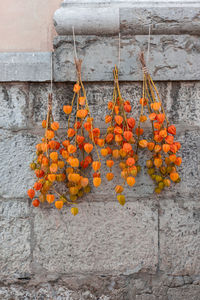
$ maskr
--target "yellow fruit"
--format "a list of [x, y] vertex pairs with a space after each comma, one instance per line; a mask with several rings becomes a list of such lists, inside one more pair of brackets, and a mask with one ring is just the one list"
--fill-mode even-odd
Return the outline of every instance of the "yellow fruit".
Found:
[[125, 204], [125, 196], [123, 195], [117, 195], [117, 199], [122, 206]]
[[74, 216], [78, 214], [78, 208], [76, 207], [72, 207], [71, 210], [71, 212]]

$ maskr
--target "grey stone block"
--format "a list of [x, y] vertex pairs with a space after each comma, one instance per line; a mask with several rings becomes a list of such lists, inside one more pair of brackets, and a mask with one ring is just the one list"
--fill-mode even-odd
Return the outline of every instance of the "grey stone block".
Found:
[[34, 81], [38, 82], [49, 81], [51, 78], [51, 53], [49, 52], [7, 52], [3, 53], [3, 51], [0, 55], [0, 82], [19, 81]]
[[29, 85], [26, 83], [14, 83], [10, 84], [1, 84], [0, 87], [0, 101], [1, 105], [0, 122], [0, 127], [3, 128], [16, 130], [19, 129], [23, 129], [29, 126]]
[[80, 214], [75, 217], [71, 215], [70, 211], [66, 208], [60, 213], [54, 209], [46, 210], [41, 209], [34, 211], [35, 215], [34, 227], [36, 240], [33, 256], [34, 263], [37, 263], [49, 272], [56, 274], [63, 273], [82, 273], [94, 272], [118, 274], [121, 273], [133, 273], [148, 270], [153, 273], [155, 272], [157, 263], [157, 212], [153, 201], [140, 201], [127, 204], [125, 208], [116, 203], [93, 203], [89, 204], [85, 203], [79, 205]]
[[[195, 200], [195, 197], [189, 201], [183, 198], [177, 201], [171, 200], [161, 201], [160, 204], [160, 260], [161, 258], [160, 268], [163, 272], [181, 276], [186, 275], [197, 275], [200, 271], [200, 260], [199, 255], [200, 239], [199, 235], [200, 223], [200, 208], [198, 199], [199, 200], [198, 193]], [[183, 285], [184, 280], [178, 283], [176, 279], [176, 284], [172, 284], [175, 286]]]
[[[156, 82], [156, 84], [170, 123], [179, 125], [180, 127], [188, 130], [200, 126], [200, 82]], [[96, 126], [103, 128], [105, 128], [105, 117], [108, 113], [107, 106], [108, 102], [112, 99], [113, 87], [113, 83], [86, 83], [84, 85], [86, 89], [88, 101], [92, 116], [94, 117]], [[41, 126], [41, 121], [46, 117], [47, 99], [49, 88], [49, 84], [45, 83], [39, 84], [31, 83], [29, 88], [30, 110], [29, 114], [32, 118], [33, 125]], [[67, 105], [70, 104], [73, 96], [73, 83], [55, 83], [53, 87], [53, 111], [55, 120], [59, 121], [61, 128], [66, 128], [66, 116], [63, 111], [63, 105]], [[129, 115], [133, 116], [137, 121], [140, 110], [139, 100], [142, 95], [142, 82], [127, 83], [121, 82], [120, 85], [122, 97], [126, 100], [130, 100], [132, 107], [132, 111]], [[18, 105], [18, 102], [11, 100], [15, 99], [15, 95], [10, 92], [10, 85], [6, 85], [7, 91], [11, 97], [9, 97], [9, 101], [13, 101], [13, 105]], [[4, 115], [12, 113], [12, 107], [6, 109]], [[3, 94], [2, 95], [2, 99], [7, 103]], [[18, 113], [23, 115], [23, 110]], [[2, 126], [8, 125], [2, 122]], [[150, 127], [149, 121], [146, 126]], [[16, 94], [21, 92], [16, 90]], [[145, 113], [148, 114], [146, 109]]]
[[0, 215], [1, 213], [0, 222], [1, 231], [0, 238], [0, 278], [1, 282], [12, 281], [16, 281], [22, 277], [27, 276], [24, 274], [30, 273], [30, 256], [31, 252], [30, 243], [30, 226], [28, 218], [29, 212], [28, 206], [28, 202], [24, 202], [15, 200], [4, 200], [0, 199]]
[[[199, 62], [200, 50], [200, 45], [199, 38], [195, 36], [183, 35], [158, 35], [151, 38], [150, 50], [150, 58], [148, 66], [153, 79], [158, 81], [197, 80], [200, 78], [200, 67]], [[82, 77], [83, 81], [113, 81], [113, 76], [112, 72], [115, 64], [118, 64], [118, 37], [80, 36], [76, 36], [78, 57], [83, 59], [82, 70]], [[142, 74], [141, 65], [138, 58], [139, 53], [143, 50], [147, 51], [148, 36], [137, 35], [129, 38], [124, 37], [121, 41], [120, 81], [142, 81]], [[59, 82], [66, 81], [76, 81], [76, 72], [74, 62], [73, 38], [69, 36], [65, 37], [60, 36], [55, 38], [54, 45], [55, 50], [54, 65], [54, 79]]]
[[6, 198], [20, 198], [24, 197], [28, 198], [27, 193], [27, 189], [31, 188], [34, 182], [34, 177], [36, 178], [31, 170], [30, 171], [29, 165], [32, 161], [35, 155], [35, 145], [39, 140], [38, 136], [24, 132], [17, 133], [13, 133], [6, 131], [1, 130], [0, 147], [1, 147], [0, 160], [0, 175], [1, 179], [0, 192], [0, 196]]
[[199, 16], [200, 6], [199, 2], [195, 1], [190, 2], [190, 9], [188, 9], [189, 3], [177, 1], [173, 1], [173, 5], [169, 2], [142, 1], [64, 1], [61, 7], [54, 13], [54, 23], [56, 31], [60, 35], [72, 35], [72, 26], [74, 26], [76, 34], [81, 35], [86, 35], [90, 34], [99, 35], [117, 34], [120, 32], [124, 35], [141, 35], [148, 34], [149, 29], [149, 25], [152, 25], [152, 34], [195, 34], [199, 35], [200, 31], [199, 20]]

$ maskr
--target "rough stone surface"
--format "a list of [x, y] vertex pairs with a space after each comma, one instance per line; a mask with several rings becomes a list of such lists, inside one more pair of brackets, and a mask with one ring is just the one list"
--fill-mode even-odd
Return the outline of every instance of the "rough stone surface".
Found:
[[196, 275], [200, 274], [200, 257], [199, 253], [200, 243], [199, 235], [200, 231], [200, 206], [199, 202], [192, 199], [188, 203], [187, 199], [182, 198], [177, 201], [171, 200], [160, 201], [160, 254], [161, 260], [160, 265], [160, 269], [165, 272], [170, 273], [177, 276], [180, 275]]
[[83, 35], [94, 34], [101, 35], [116, 34], [120, 32], [125, 35], [141, 35], [148, 34], [150, 23], [152, 26], [152, 34], [199, 34], [200, 29], [199, 22], [199, 17], [200, 5], [196, 2], [190, 3], [190, 9], [182, 7], [175, 7], [177, 3], [175, 2], [173, 7], [169, 7], [170, 5], [160, 8], [162, 3], [157, 2], [157, 7], [147, 7], [150, 6], [155, 6], [155, 2], [149, 1], [144, 2], [142, 1], [67, 1], [54, 13], [54, 22], [56, 30], [59, 35], [72, 35], [72, 26], [75, 26], [76, 34]]
[[[150, 201], [139, 201], [141, 202], [128, 203], [124, 209], [119, 204], [111, 202], [86, 204], [79, 205], [80, 214], [75, 219], [66, 208], [61, 214], [54, 210], [44, 210], [34, 211], [35, 215], [34, 227], [35, 235], [35, 245], [33, 253], [34, 261], [48, 272], [56, 273], [95, 272], [116, 274], [121, 273], [127, 274], [144, 270], [155, 273], [157, 264], [157, 212], [155, 204]], [[89, 218], [90, 222], [86, 222]]]
[[0, 70], [1, 68], [0, 77], [0, 82], [19, 81], [34, 81], [38, 82], [49, 81], [51, 78], [51, 53], [49, 52], [6, 52], [4, 53], [0, 53]]
[[39, 139], [35, 135], [29, 134], [25, 132], [15, 133], [14, 134], [9, 131], [1, 131], [0, 142], [1, 153], [0, 151], [0, 176], [1, 180], [0, 191], [0, 196], [4, 198], [17, 198], [26, 197], [27, 193], [27, 189], [33, 185], [34, 181], [32, 172], [30, 171], [29, 164], [34, 157], [35, 153], [35, 145]]
[[[154, 80], [167, 80], [171, 81], [182, 80], [198, 80], [200, 75], [199, 66], [199, 52], [200, 46], [199, 38], [195, 36], [183, 35], [157, 35], [151, 37], [150, 47], [151, 47], [149, 66]], [[76, 36], [77, 49], [79, 58], [83, 59], [82, 70], [82, 77], [84, 81], [108, 81], [112, 80], [112, 74], [113, 66], [118, 63], [119, 42], [118, 37]], [[125, 37], [121, 39], [121, 45], [120, 80], [127, 81], [135, 81], [142, 80], [142, 75], [141, 66], [138, 57], [141, 50], [147, 51], [148, 43], [148, 36], [136, 35], [134, 37], [128, 38]], [[74, 65], [74, 55], [73, 38], [69, 36], [57, 36], [54, 42], [55, 51], [54, 64], [54, 77], [55, 81], [76, 81], [76, 71]]]
[[[47, 100], [50, 87], [50, 83], [43, 83], [39, 84], [33, 83], [12, 83], [8, 84], [0, 84], [1, 110], [0, 127], [6, 129], [10, 129], [14, 131], [22, 129], [30, 129], [41, 125], [41, 121], [46, 117]], [[194, 127], [196, 128], [200, 126], [200, 121], [199, 117], [200, 111], [200, 82], [156, 82], [160, 96], [163, 102], [170, 122], [176, 124], [181, 128], [188, 129]], [[113, 86], [113, 82], [108, 83], [85, 83], [86, 92], [91, 112], [95, 119], [95, 124], [102, 128], [105, 127], [104, 120], [107, 111], [105, 107], [112, 98]], [[73, 96], [73, 85], [68, 83], [55, 83], [53, 86], [54, 97], [53, 95], [53, 104], [54, 118], [59, 121], [62, 128], [66, 128], [66, 116], [63, 112], [63, 105], [70, 104]], [[132, 83], [120, 83], [121, 93], [124, 99], [130, 100], [133, 108], [132, 113], [133, 117], [137, 118], [139, 110], [139, 100], [142, 94], [142, 84], [137, 82]]]
[[12, 280], [20, 279], [22, 277], [26, 277], [30, 270], [30, 256], [31, 252], [30, 239], [30, 226], [28, 218], [28, 202], [22, 201], [16, 200], [0, 200], [0, 226], [1, 230], [0, 237], [0, 281], [5, 279]]
[[[172, 300], [187, 299], [198, 300], [199, 298], [200, 287], [191, 276], [190, 279], [190, 283], [185, 282], [185, 277], [174, 277], [166, 275], [166, 276], [160, 273], [156, 275], [150, 275], [142, 273], [135, 274], [137, 275], [123, 276], [125, 275], [116, 276], [90, 275], [64, 276], [60, 279], [54, 282], [33, 284], [21, 284], [0, 285], [0, 297], [5, 300], [16, 299], [29, 299], [68, 300], [144, 300]], [[179, 284], [174, 283], [179, 281]]]
[[[33, 175], [29, 169], [29, 163], [34, 158], [35, 146], [36, 141], [40, 140], [44, 132], [41, 128], [41, 121], [46, 117], [47, 97], [49, 89], [49, 84], [31, 84], [26, 85], [18, 84], [10, 85], [2, 84], [0, 96], [3, 104], [2, 109], [2, 120], [0, 117], [0, 123], [5, 130], [2, 131], [0, 143], [1, 143], [0, 163], [1, 177], [0, 195], [9, 198], [26, 196], [26, 191], [33, 183]], [[179, 83], [175, 82], [171, 83], [166, 83], [162, 82], [157, 85], [166, 110], [170, 122], [177, 125], [177, 140], [182, 143], [182, 147], [179, 152], [183, 159], [183, 165], [179, 168], [182, 180], [180, 184], [163, 193], [161, 197], [175, 196], [179, 197], [181, 194], [194, 195], [199, 193], [199, 182], [200, 142], [199, 129], [200, 121], [199, 117], [200, 89], [200, 84], [195, 82]], [[105, 107], [112, 96], [112, 83], [105, 84], [86, 84], [88, 99], [92, 114], [96, 121], [96, 125], [105, 128], [104, 119], [106, 112]], [[147, 160], [150, 154], [145, 151], [141, 151], [139, 163], [143, 166], [141, 174], [137, 177], [136, 184], [133, 188], [127, 188], [126, 192], [129, 197], [130, 201], [139, 197], [149, 197], [153, 196], [154, 185], [146, 172], [144, 156]], [[72, 98], [72, 84], [58, 83], [54, 85], [54, 95], [53, 108], [55, 120], [59, 121], [63, 130], [63, 135], [65, 135], [66, 121], [66, 117], [62, 109], [63, 105], [70, 103]], [[142, 87], [140, 83], [131, 84], [127, 83], [122, 83], [121, 88], [122, 95], [126, 99], [130, 99], [133, 104], [133, 115], [136, 119], [139, 111], [139, 102]], [[110, 191], [105, 193], [104, 187], [98, 189], [93, 189], [93, 200], [110, 199], [114, 199], [112, 189], [114, 183], [107, 183]], [[149, 126], [145, 129], [146, 137], [151, 137]], [[17, 112], [17, 118], [13, 112], [13, 107]], [[6, 115], [10, 116], [6, 123]], [[105, 163], [102, 170], [106, 171]], [[119, 176], [116, 176], [116, 183]], [[106, 183], [104, 179], [102, 183]]]
[[[112, 184], [107, 184], [105, 188], [94, 189], [79, 206], [79, 214], [74, 218], [66, 206], [60, 213], [51, 206], [44, 205], [37, 209], [30, 207], [30, 202], [27, 198], [27, 189], [31, 187], [35, 179], [29, 168], [29, 163], [34, 156], [35, 146], [43, 134], [40, 125], [46, 114], [47, 96], [50, 85], [46, 83], [0, 83], [1, 110], [0, 117], [1, 134], [0, 143], [0, 228], [0, 299], [17, 300], [27, 299], [42, 300], [158, 300], [199, 300], [200, 290], [200, 266], [199, 249], [200, 245], [199, 188], [200, 138], [199, 134], [200, 120], [199, 116], [200, 82], [161, 82], [157, 83], [169, 120], [177, 126], [177, 139], [183, 144], [180, 153], [183, 159], [183, 165], [179, 168], [182, 180], [180, 184], [175, 185], [157, 197], [153, 193], [154, 185], [146, 174], [147, 169], [143, 168], [133, 188], [126, 189], [127, 203], [123, 208], [118, 204], [112, 191]], [[112, 82], [102, 83], [85, 83], [92, 113], [98, 126], [105, 130], [104, 121], [106, 104], [112, 98]], [[56, 83], [53, 88], [54, 92], [53, 110], [55, 119], [61, 123], [61, 135], [65, 134], [66, 118], [62, 110], [62, 105], [70, 103], [72, 96], [72, 83]], [[120, 84], [123, 97], [133, 102], [133, 116], [137, 117], [139, 110], [138, 100], [141, 96], [142, 86], [140, 82]], [[140, 160], [143, 167], [148, 156], [147, 151], [140, 151]], [[150, 137], [150, 125], [145, 126], [146, 137]], [[101, 172], [104, 173], [106, 169], [104, 165]]]

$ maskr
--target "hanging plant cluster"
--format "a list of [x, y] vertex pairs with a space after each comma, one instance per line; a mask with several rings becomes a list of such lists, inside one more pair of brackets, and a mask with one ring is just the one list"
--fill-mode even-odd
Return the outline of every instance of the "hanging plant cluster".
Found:
[[105, 160], [109, 171], [106, 175], [107, 180], [110, 181], [114, 179], [114, 174], [112, 168], [117, 160], [122, 178], [122, 184], [116, 185], [115, 190], [118, 200], [121, 205], [125, 205], [125, 197], [123, 194], [125, 182], [130, 186], [133, 186], [135, 183], [135, 178], [140, 167], [135, 165], [138, 159], [138, 158], [133, 149], [133, 144], [135, 144], [135, 139], [133, 134], [133, 130], [135, 126], [135, 119], [129, 116], [132, 109], [130, 101], [124, 100], [121, 95], [118, 78], [118, 69], [116, 66], [113, 72], [114, 78], [114, 82], [113, 99], [108, 104], [108, 108], [109, 114], [105, 116], [105, 121], [106, 125], [109, 124], [104, 140], [104, 147], [101, 151], [101, 155], [110, 159]]
[[[90, 192], [91, 188], [90, 189], [89, 179], [85, 172], [91, 165], [95, 172], [93, 175], [94, 176], [93, 183], [96, 188], [101, 184], [100, 169], [101, 164], [100, 161], [100, 157], [97, 149], [96, 142], [100, 135], [100, 128], [94, 128], [93, 121], [88, 104], [86, 93], [84, 86], [81, 79], [81, 60], [76, 60], [75, 62], [76, 64], [78, 79], [73, 89], [74, 93], [71, 105], [65, 105], [63, 109], [65, 113], [68, 117], [68, 122], [67, 139], [63, 143], [65, 154], [66, 161], [68, 166], [66, 170], [68, 181], [67, 185], [69, 189], [69, 196], [71, 201], [75, 201], [86, 193]], [[75, 117], [71, 125], [71, 123], [73, 108], [75, 108]], [[94, 155], [98, 160], [93, 160]]]
[[140, 59], [143, 69], [143, 96], [140, 100], [141, 110], [139, 122], [139, 128], [141, 128], [141, 123], [146, 122], [147, 118], [144, 111], [147, 107], [147, 113], [152, 125], [152, 140], [148, 141], [145, 139], [140, 139], [138, 144], [142, 148], [148, 148], [152, 158], [146, 161], [146, 166], [148, 169], [148, 173], [153, 180], [155, 181], [156, 185], [155, 191], [158, 195], [165, 187], [170, 187], [171, 182], [179, 183], [181, 179], [177, 170], [177, 167], [181, 165], [182, 161], [181, 157], [176, 155], [178, 151], [181, 147], [181, 143], [175, 141], [176, 129], [175, 125], [170, 125], [168, 120], [162, 103], [157, 89], [150, 75], [147, 70], [144, 58], [144, 54], [141, 52]]
[[[56, 139], [56, 133], [59, 128], [59, 123], [54, 121], [52, 113], [52, 94], [49, 94], [48, 99], [48, 109], [47, 116], [46, 120], [42, 120], [42, 126], [45, 130], [45, 134], [40, 143], [36, 145], [36, 157], [30, 165], [30, 167], [34, 172], [36, 176], [37, 180], [34, 184], [33, 188], [29, 189], [27, 193], [32, 200], [36, 194], [39, 194], [38, 198], [33, 200], [32, 203], [35, 207], [39, 206], [40, 202], [44, 202], [46, 201], [50, 204], [55, 202], [56, 208], [60, 209], [64, 205], [62, 200], [55, 201], [55, 193], [56, 195], [57, 193], [54, 187], [56, 182], [61, 182], [65, 181], [66, 175], [64, 169], [65, 163], [59, 151], [60, 147], [60, 143]], [[51, 190], [51, 193], [48, 192]]]
[[[94, 121], [91, 115], [88, 103], [86, 92], [81, 77], [81, 60], [75, 59], [77, 75], [77, 80], [73, 88], [73, 97], [70, 105], [64, 105], [63, 110], [67, 117], [67, 134], [61, 141], [58, 135], [59, 123], [54, 121], [52, 111], [52, 93], [49, 94], [48, 101], [47, 118], [41, 122], [45, 132], [41, 142], [36, 145], [36, 157], [30, 165], [35, 174], [37, 179], [32, 188], [28, 190], [28, 195], [32, 200], [32, 204], [36, 207], [45, 201], [52, 205], [53, 202], [57, 209], [61, 209], [65, 204], [71, 207], [71, 212], [74, 216], [78, 213], [78, 209], [77, 205], [91, 190], [92, 185], [97, 188], [101, 185], [101, 159], [97, 147], [101, 148], [100, 152], [102, 157], [106, 159], [106, 177], [107, 181], [111, 181], [116, 177], [119, 181], [113, 188], [118, 200], [121, 205], [125, 204], [124, 188], [126, 184], [132, 188], [135, 184], [135, 179], [141, 168], [138, 164], [138, 157], [139, 149], [147, 148], [152, 156], [146, 162], [147, 171], [150, 177], [156, 182], [155, 193], [159, 194], [165, 187], [169, 187], [172, 181], [176, 183], [180, 182], [180, 177], [177, 168], [182, 162], [182, 158], [176, 155], [181, 146], [180, 143], [175, 141], [176, 129], [174, 125], [170, 125], [165, 113], [158, 91], [146, 67], [143, 52], [140, 57], [143, 69], [143, 94], [140, 100], [141, 110], [137, 128], [135, 129], [135, 120], [132, 116], [132, 107], [130, 101], [122, 99], [119, 83], [119, 75], [118, 68], [115, 66], [113, 73], [114, 79], [113, 100], [108, 102], [108, 112], [105, 118], [105, 122], [107, 127], [106, 134], [101, 135], [100, 129], [94, 126]], [[149, 140], [142, 138], [144, 131], [142, 126], [149, 118], [152, 126], [152, 138]], [[59, 190], [59, 182], [64, 186], [64, 193]], [[92, 183], [90, 182], [90, 170], [93, 169]], [[119, 172], [121, 180], [117, 177]], [[117, 172], [113, 171], [116, 166]]]

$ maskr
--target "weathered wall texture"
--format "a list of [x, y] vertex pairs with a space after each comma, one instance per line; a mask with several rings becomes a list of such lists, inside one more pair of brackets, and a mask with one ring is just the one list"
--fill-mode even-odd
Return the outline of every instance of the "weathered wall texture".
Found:
[[[153, 184], [146, 174], [145, 166], [132, 189], [127, 189], [128, 201], [124, 208], [119, 205], [110, 191], [111, 185], [107, 185], [106, 192], [103, 185], [99, 190], [94, 190], [85, 202], [79, 206], [81, 212], [74, 218], [66, 207], [61, 213], [48, 206], [33, 209], [27, 198], [26, 191], [34, 181], [28, 167], [29, 162], [34, 155], [34, 146], [41, 136], [40, 122], [45, 116], [49, 84], [15, 83], [0, 84], [1, 110], [1, 155], [0, 159], [1, 181], [0, 195], [1, 199], [1, 217], [0, 272], [1, 276], [0, 299], [91, 299], [114, 300], [155, 299], [164, 300], [191, 299], [198, 300], [200, 292], [200, 260], [199, 253], [200, 241], [199, 234], [200, 228], [199, 179], [199, 148], [200, 144], [199, 133], [200, 120], [199, 116], [200, 90], [200, 82], [159, 82], [158, 87], [165, 104], [167, 113], [171, 122], [178, 126], [178, 139], [182, 144], [181, 154], [183, 159], [181, 170], [182, 183], [156, 197], [153, 193]], [[91, 110], [98, 124], [102, 126], [105, 113], [104, 107], [112, 94], [112, 83], [91, 83], [86, 85]], [[54, 107], [55, 117], [65, 129], [66, 121], [62, 109], [63, 104], [70, 103], [72, 84], [58, 83], [54, 85]], [[141, 94], [141, 83], [122, 83], [122, 95], [133, 102], [133, 115], [137, 116], [139, 111], [138, 100]], [[141, 155], [141, 161], [148, 157], [145, 151]]]
[[[113, 183], [106, 183], [104, 179], [101, 187], [91, 193], [79, 207], [80, 213], [74, 218], [66, 207], [60, 212], [47, 204], [34, 209], [25, 191], [34, 183], [33, 173], [29, 170], [29, 163], [34, 156], [35, 146], [43, 134], [40, 123], [45, 117], [50, 84], [44, 81], [49, 80], [50, 62], [50, 55], [30, 60], [31, 54], [16, 56], [17, 62], [8, 54], [1, 55], [0, 64], [3, 68], [0, 86], [0, 179], [0, 299], [11, 300], [15, 299], [56, 300], [200, 300], [200, 186], [200, 85], [199, 62], [200, 50], [198, 37], [200, 9], [196, 9], [167, 15], [161, 10], [158, 14], [146, 11], [145, 20], [153, 20], [159, 29], [151, 39], [150, 66], [170, 121], [177, 126], [177, 139], [183, 144], [180, 153], [184, 162], [180, 168], [181, 182], [157, 196], [153, 193], [154, 185], [146, 173], [145, 162], [149, 154], [145, 151], [140, 151], [142, 168], [134, 187], [126, 189], [127, 202], [124, 207], [120, 207], [111, 190]], [[97, 125], [104, 129], [103, 121], [106, 113], [105, 108], [112, 95], [112, 66], [118, 60], [117, 36], [109, 37], [96, 36], [90, 29], [91, 36], [86, 35], [77, 37], [78, 54], [86, 59], [83, 66], [83, 76], [91, 110]], [[125, 11], [117, 9], [120, 20], [118, 30], [123, 23], [129, 35], [131, 28], [136, 29], [136, 37], [123, 36], [121, 47], [121, 91], [124, 98], [131, 101], [133, 108], [133, 116], [137, 118], [139, 111], [139, 101], [142, 92], [141, 71], [137, 57], [140, 47], [147, 50], [147, 26], [140, 31], [131, 21], [134, 9], [130, 10], [127, 19]], [[55, 119], [60, 122], [62, 134], [66, 132], [66, 118], [61, 107], [71, 102], [74, 76], [73, 53], [73, 42], [70, 36], [58, 36], [54, 43], [55, 52], [54, 61], [54, 91], [53, 109]], [[62, 26], [66, 30], [66, 24], [59, 20], [60, 9], [56, 16], [56, 26], [62, 34]], [[68, 3], [78, 5], [76, 0], [65, 0], [60, 12], [68, 8]], [[164, 23], [171, 24], [171, 29], [163, 33]], [[115, 8], [118, 2], [127, 10], [122, 0], [115, 0]], [[82, 5], [90, 5], [92, 1], [82, 0]], [[24, 61], [24, 73], [20, 61]], [[113, 1], [100, 1], [105, 4]], [[150, 133], [148, 126], [145, 132]]]

